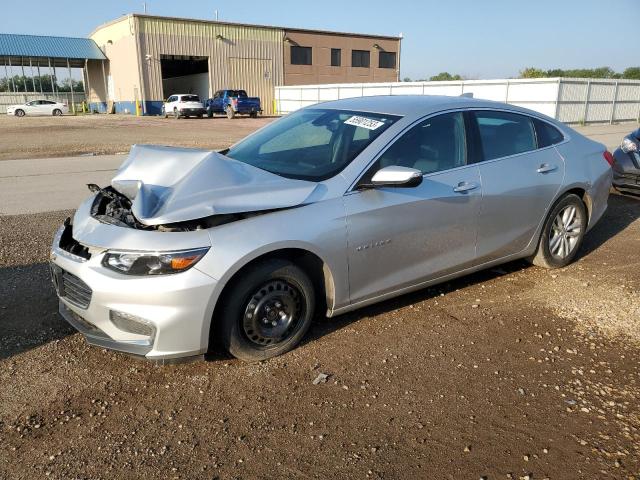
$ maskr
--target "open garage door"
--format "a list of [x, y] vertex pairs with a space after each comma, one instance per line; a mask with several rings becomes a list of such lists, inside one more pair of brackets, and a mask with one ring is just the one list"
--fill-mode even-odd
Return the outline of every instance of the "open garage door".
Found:
[[257, 96], [261, 98], [262, 109], [264, 114], [273, 114], [274, 85], [273, 80], [273, 63], [271, 59], [240, 58], [234, 57], [229, 57], [229, 70], [230, 84], [228, 88], [245, 90], [249, 96]]
[[166, 55], [162, 54], [161, 59], [162, 82], [163, 88], [163, 98], [165, 99], [174, 94], [197, 94], [204, 102], [209, 96], [209, 57], [194, 56]]

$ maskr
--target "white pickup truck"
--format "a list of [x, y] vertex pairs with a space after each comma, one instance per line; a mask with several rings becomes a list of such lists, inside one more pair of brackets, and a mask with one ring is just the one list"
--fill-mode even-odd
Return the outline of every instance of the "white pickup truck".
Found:
[[192, 116], [202, 118], [206, 114], [206, 110], [198, 95], [190, 94], [174, 94], [169, 97], [163, 105], [163, 114], [166, 119], [169, 115], [173, 115], [177, 119], [182, 117], [186, 118]]

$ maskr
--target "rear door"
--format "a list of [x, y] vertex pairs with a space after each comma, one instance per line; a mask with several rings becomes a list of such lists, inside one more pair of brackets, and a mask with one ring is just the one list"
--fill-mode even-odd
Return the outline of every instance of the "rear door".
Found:
[[478, 165], [468, 165], [464, 113], [452, 112], [438, 115], [422, 121], [410, 129], [392, 144], [379, 158], [359, 182], [367, 184], [376, 171], [387, 166], [398, 165], [422, 170], [424, 176], [421, 184], [411, 188], [385, 187], [353, 191], [345, 194], [345, 206], [347, 215], [349, 271], [351, 303], [355, 303], [412, 286], [470, 266], [475, 262], [477, 226], [482, 194]]
[[553, 146], [539, 146], [533, 118], [523, 114], [493, 110], [476, 110], [473, 114], [475, 133], [481, 155], [478, 165], [483, 187], [483, 198], [478, 230], [478, 261], [482, 263], [522, 252], [530, 242], [539, 224], [544, 220], [546, 213], [562, 185], [565, 171], [564, 161]]

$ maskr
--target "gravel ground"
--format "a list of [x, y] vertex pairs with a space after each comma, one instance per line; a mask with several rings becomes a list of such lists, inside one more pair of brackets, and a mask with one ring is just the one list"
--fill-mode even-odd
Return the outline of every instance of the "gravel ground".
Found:
[[172, 118], [165, 119], [161, 117], [139, 117], [124, 115], [98, 115], [51, 117], [17, 117], [0, 115], [0, 160], [30, 158], [61, 157], [89, 154], [111, 154], [128, 152], [132, 144], [139, 143], [165, 144], [175, 146], [185, 146], [214, 149], [220, 149], [225, 147], [273, 120], [270, 116], [256, 119], [241, 117], [231, 120], [221, 117], [198, 119], [193, 118], [176, 120]]
[[[640, 200], [612, 194], [608, 214], [587, 237], [580, 260], [563, 270], [549, 271], [515, 262], [333, 319], [318, 320], [302, 346], [282, 357], [250, 366], [214, 352], [207, 361], [159, 367], [120, 354], [89, 346], [58, 315], [46, 263], [52, 233], [68, 212], [0, 217], [0, 479], [54, 478], [58, 479], [157, 478], [204, 479], [335, 478], [405, 479], [513, 478], [517, 479], [636, 478], [640, 475], [640, 387], [639, 298]], [[313, 383], [320, 373], [329, 375], [325, 383]]]

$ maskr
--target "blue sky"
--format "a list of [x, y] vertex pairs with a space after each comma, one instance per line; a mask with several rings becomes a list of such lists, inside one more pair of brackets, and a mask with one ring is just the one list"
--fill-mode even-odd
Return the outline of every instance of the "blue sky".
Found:
[[[491, 78], [514, 77], [525, 66], [571, 68], [609, 66], [616, 70], [640, 64], [637, 54], [639, 0], [362, 0], [271, 1], [261, 0], [147, 0], [147, 9], [152, 14], [212, 19], [217, 8], [221, 20], [298, 27], [395, 35], [404, 34], [401, 63], [401, 76], [417, 79], [448, 71], [472, 78]], [[142, 0], [55, 0], [28, 0], [19, 2], [4, 2], [0, 19], [0, 32], [78, 36], [86, 36], [98, 25], [126, 13], [142, 11]]]

